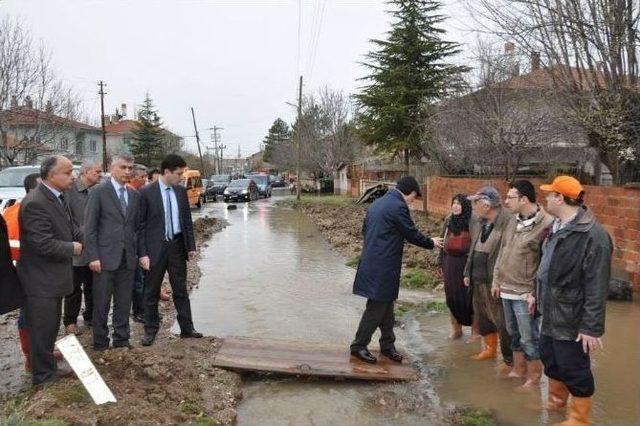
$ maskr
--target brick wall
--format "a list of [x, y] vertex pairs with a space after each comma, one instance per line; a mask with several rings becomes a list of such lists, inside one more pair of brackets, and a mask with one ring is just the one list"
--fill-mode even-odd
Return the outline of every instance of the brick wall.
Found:
[[[615, 277], [632, 283], [635, 291], [640, 291], [640, 190], [620, 187], [607, 187], [585, 186], [586, 196], [586, 204], [594, 213], [610, 234], [614, 242], [614, 250], [612, 264], [612, 272]], [[494, 179], [447, 178], [433, 176], [428, 178], [423, 185], [423, 198], [410, 207], [439, 216], [445, 216], [449, 211], [451, 198], [458, 193], [473, 194], [482, 186], [491, 185], [496, 187], [501, 194], [506, 194], [508, 187], [507, 181]], [[537, 186], [543, 182], [531, 180]], [[543, 200], [541, 195], [538, 199]]]

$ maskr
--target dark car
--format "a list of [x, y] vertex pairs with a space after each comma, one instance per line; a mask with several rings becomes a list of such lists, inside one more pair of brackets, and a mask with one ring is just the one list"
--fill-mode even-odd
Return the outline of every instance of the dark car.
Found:
[[242, 200], [247, 201], [257, 200], [259, 197], [258, 185], [251, 179], [240, 179], [231, 181], [223, 193], [224, 200], [225, 202]]
[[231, 176], [227, 174], [220, 174], [216, 175], [212, 175], [209, 180], [209, 184], [211, 193], [215, 192], [218, 195], [223, 195], [224, 191], [232, 180]]
[[284, 177], [280, 176], [271, 176], [271, 184], [272, 188], [283, 188], [287, 185], [286, 184]]
[[259, 195], [266, 197], [271, 197], [272, 193], [272, 188], [270, 179], [268, 175], [258, 174], [246, 176], [253, 180], [257, 184], [259, 191]]
[[217, 201], [217, 197], [218, 193], [216, 188], [215, 188], [214, 184], [215, 183], [210, 180], [204, 179], [202, 179], [203, 187], [204, 185], [203, 201], [206, 202], [213, 201]]

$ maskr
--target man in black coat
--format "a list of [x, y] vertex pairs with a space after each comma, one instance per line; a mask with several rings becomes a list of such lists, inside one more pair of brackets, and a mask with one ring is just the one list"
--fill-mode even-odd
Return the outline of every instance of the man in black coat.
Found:
[[185, 188], [181, 185], [186, 164], [183, 158], [177, 155], [168, 155], [161, 163], [159, 180], [140, 189], [141, 199], [141, 228], [139, 242], [140, 264], [143, 269], [148, 271], [144, 287], [144, 302], [145, 334], [141, 341], [142, 345], [149, 346], [153, 344], [160, 325], [158, 307], [161, 285], [166, 272], [168, 271], [177, 318], [181, 331], [181, 337], [199, 338], [203, 335], [194, 330], [186, 281], [187, 275], [186, 261], [194, 258], [196, 251], [190, 208]]
[[21, 204], [19, 216], [20, 226], [20, 257], [16, 267], [26, 295], [26, 319], [29, 326], [29, 343], [32, 368], [33, 383], [38, 384], [54, 380], [63, 372], [57, 372], [53, 351], [60, 323], [63, 298], [73, 291], [73, 272], [72, 257], [82, 254], [82, 236], [73, 223], [70, 212], [66, 206], [63, 192], [73, 185], [72, 162], [62, 156], [56, 156], [45, 159], [41, 166], [41, 176], [42, 182], [37, 188], [26, 195]]
[[137, 241], [140, 224], [140, 196], [137, 191], [127, 188], [127, 184], [131, 178], [134, 164], [133, 158], [127, 155], [119, 155], [114, 157], [111, 163], [111, 179], [97, 186], [90, 192], [84, 218], [86, 253], [86, 259], [93, 274], [93, 345], [95, 350], [103, 350], [108, 348], [110, 342], [107, 321], [113, 298], [113, 333], [112, 338], [114, 347], [131, 347], [129, 340], [130, 334], [129, 314], [131, 307], [135, 268], [138, 263]]
[[378, 360], [366, 349], [377, 327], [381, 330], [380, 346], [382, 354], [397, 362], [402, 362], [402, 357], [394, 347], [395, 337], [393, 331], [394, 321], [394, 301], [398, 298], [404, 244], [405, 240], [415, 245], [429, 249], [442, 246], [442, 239], [428, 237], [419, 232], [411, 218], [408, 206], [420, 193], [420, 188], [415, 178], [409, 176], [398, 181], [396, 188], [390, 189], [384, 196], [377, 200], [369, 207], [363, 225], [364, 242], [353, 288], [353, 293], [367, 298], [367, 304], [354, 340], [350, 348], [352, 355], [366, 362], [374, 363]]

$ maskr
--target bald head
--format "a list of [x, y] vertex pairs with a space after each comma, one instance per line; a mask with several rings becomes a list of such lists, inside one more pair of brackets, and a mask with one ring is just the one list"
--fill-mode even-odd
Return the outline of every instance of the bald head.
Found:
[[54, 188], [60, 191], [64, 191], [70, 187], [73, 183], [73, 166], [71, 161], [67, 158], [61, 155], [57, 155], [46, 158], [41, 165], [41, 169], [40, 173], [42, 181], [49, 186]]

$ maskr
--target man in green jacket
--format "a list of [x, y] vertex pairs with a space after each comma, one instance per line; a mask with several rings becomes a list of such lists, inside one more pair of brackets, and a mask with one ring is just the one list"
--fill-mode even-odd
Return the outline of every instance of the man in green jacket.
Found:
[[612, 244], [610, 236], [583, 205], [584, 193], [583, 187], [575, 178], [568, 176], [559, 176], [549, 185], [543, 185], [539, 188], [546, 193], [547, 212], [555, 217], [550, 234], [543, 246], [543, 253], [537, 275], [537, 300], [532, 296], [530, 300], [530, 308], [536, 307], [542, 315], [540, 345], [540, 354], [549, 383], [548, 409], [560, 409], [566, 406], [569, 394], [572, 396], [568, 411], [568, 419], [561, 425], [588, 425], [592, 399], [595, 389], [590, 363], [590, 354], [603, 347], [600, 338], [604, 333], [605, 311], [611, 264]]

